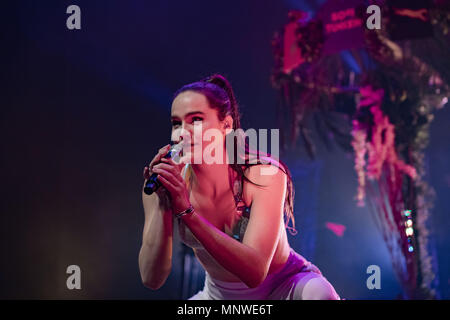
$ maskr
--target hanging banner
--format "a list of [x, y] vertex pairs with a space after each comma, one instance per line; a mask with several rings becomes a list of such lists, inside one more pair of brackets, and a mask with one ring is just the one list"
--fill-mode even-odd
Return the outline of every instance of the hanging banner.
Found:
[[317, 16], [318, 19], [322, 20], [324, 27], [324, 31], [325, 41], [323, 49], [323, 54], [328, 55], [336, 53], [345, 50], [364, 47], [364, 22], [361, 18], [357, 16], [357, 9], [363, 6], [364, 1], [358, 0], [328, 0], [319, 10]]

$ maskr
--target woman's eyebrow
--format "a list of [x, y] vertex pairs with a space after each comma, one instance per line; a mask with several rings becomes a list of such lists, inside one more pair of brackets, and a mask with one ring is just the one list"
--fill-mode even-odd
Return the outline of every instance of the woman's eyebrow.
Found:
[[[200, 114], [204, 115], [205, 114], [201, 111], [192, 111], [194, 112], [190, 112], [185, 115], [185, 117], [195, 114]], [[174, 118], [178, 119], [179, 117], [175, 115], [173, 115], [172, 114], [171, 119], [176, 119]]]

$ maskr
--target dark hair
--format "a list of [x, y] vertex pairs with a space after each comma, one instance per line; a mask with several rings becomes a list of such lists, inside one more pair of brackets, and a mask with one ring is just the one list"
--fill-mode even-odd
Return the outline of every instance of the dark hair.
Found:
[[[211, 108], [216, 109], [218, 113], [219, 120], [222, 121], [229, 115], [233, 118], [233, 130], [241, 129], [240, 119], [241, 115], [239, 111], [238, 104], [231, 85], [229, 81], [223, 76], [219, 74], [214, 74], [199, 81], [185, 85], [175, 92], [173, 100], [181, 93], [187, 91], [193, 91], [203, 94], [207, 99]], [[276, 160], [281, 164], [280, 168], [287, 176], [287, 189], [284, 206], [285, 227], [288, 228], [291, 234], [296, 234], [294, 213], [293, 208], [295, 192], [293, 186], [292, 177], [288, 168], [280, 159]], [[252, 184], [260, 186], [247, 178], [244, 174], [245, 170], [251, 166], [261, 164], [259, 163], [251, 163], [247, 155], [252, 155], [259, 159], [263, 156], [271, 157], [269, 153], [266, 154], [258, 150], [251, 149], [246, 139], [238, 136], [234, 136], [234, 145], [236, 149], [238, 137], [244, 145], [245, 154], [243, 160], [243, 165], [234, 159], [230, 165], [233, 170], [237, 172], [238, 176]], [[292, 220], [292, 227], [289, 227], [289, 220]], [[239, 156], [235, 149], [234, 156]]]

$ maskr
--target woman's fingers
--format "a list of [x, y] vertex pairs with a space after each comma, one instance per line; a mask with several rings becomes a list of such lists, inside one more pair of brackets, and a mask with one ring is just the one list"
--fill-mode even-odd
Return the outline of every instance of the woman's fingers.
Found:
[[171, 146], [170, 145], [169, 143], [168, 145], [167, 145], [160, 149], [158, 155], [160, 159], [167, 154]]
[[148, 167], [147, 166], [144, 168], [143, 175], [144, 179], [148, 180], [150, 177], [150, 172]]
[[171, 173], [178, 183], [183, 183], [184, 181], [182, 177], [181, 176], [179, 169], [172, 165], [166, 163], [162, 163], [162, 162], [154, 166], [154, 169], [163, 169], [170, 173]]
[[179, 186], [180, 184], [180, 182], [175, 175], [171, 172], [167, 170], [162, 168], [158, 166], [158, 168], [154, 167], [154, 172], [158, 174], [160, 176], [162, 176], [173, 185], [175, 186]]
[[165, 146], [161, 148], [160, 148], [156, 156], [155, 155], [155, 160], [156, 160], [160, 161], [158, 160], [160, 159], [165, 155], [166, 155], [170, 148], [170, 144], [169, 144]]
[[176, 174], [180, 175], [180, 171], [176, 166], [165, 161], [161, 161], [161, 162], [155, 165], [154, 167], [157, 168], [161, 168], [166, 170], [170, 172], [175, 175]]
[[184, 181], [184, 180], [181, 175], [181, 173], [185, 165], [186, 164], [178, 164], [173, 161], [173, 159], [168, 158], [170, 159], [163, 158], [162, 160], [161, 158], [161, 163], [165, 163], [174, 168], [173, 171], [175, 175], [176, 172], [177, 179], [178, 177], [180, 181]]
[[162, 158], [161, 161], [165, 163], [167, 163], [174, 166], [181, 171], [181, 169], [187, 164], [183, 163], [176, 163], [172, 158], [166, 159], [168, 158]]
[[158, 152], [152, 160], [149, 165], [149, 170], [152, 171], [153, 167], [155, 164], [160, 162], [163, 156], [165, 156], [168, 152], [170, 148], [170, 144], [169, 144], [165, 146], [161, 148], [160, 148]]
[[[153, 169], [154, 165], [160, 163], [162, 158], [167, 154], [170, 149], [171, 145], [167, 144], [158, 150], [158, 153], [156, 154], [148, 165], [144, 167], [143, 172], [143, 176], [146, 181], [149, 179], [154, 172]], [[170, 190], [166, 189], [171, 185], [167, 184], [166, 179], [162, 177], [163, 178], [159, 179], [162, 184], [163, 184], [165, 188], [159, 188], [156, 193], [161, 197], [167, 197], [168, 195], [168, 191]]]
[[[169, 192], [174, 193], [176, 193], [177, 192], [175, 187], [169, 180], [165, 178], [165, 174], [161, 172], [158, 172], [158, 178], [157, 178]], [[167, 175], [166, 176], [167, 178]]]

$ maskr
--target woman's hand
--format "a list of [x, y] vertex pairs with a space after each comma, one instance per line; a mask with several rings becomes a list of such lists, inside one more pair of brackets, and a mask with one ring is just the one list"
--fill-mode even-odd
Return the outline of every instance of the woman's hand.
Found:
[[[170, 144], [169, 144], [159, 149], [159, 150], [148, 166], [144, 167], [143, 176], [145, 180], [144, 182], [144, 186], [153, 173], [152, 169], [154, 165], [155, 165], [161, 162], [162, 157], [166, 155], [170, 149]], [[171, 204], [170, 203], [170, 194], [166, 188], [162, 187], [159, 187], [155, 192], [155, 193], [158, 197], [160, 201], [160, 203], [165, 209], [169, 209]], [[144, 194], [144, 196], [149, 196]]]
[[166, 190], [170, 193], [172, 209], [174, 214], [176, 214], [187, 209], [190, 204], [189, 197], [189, 193], [187, 189], [187, 185], [181, 175], [181, 171], [185, 164], [183, 163], [177, 164], [171, 159], [161, 158], [161, 162], [157, 164], [152, 167], [152, 171], [158, 174], [158, 179]]

